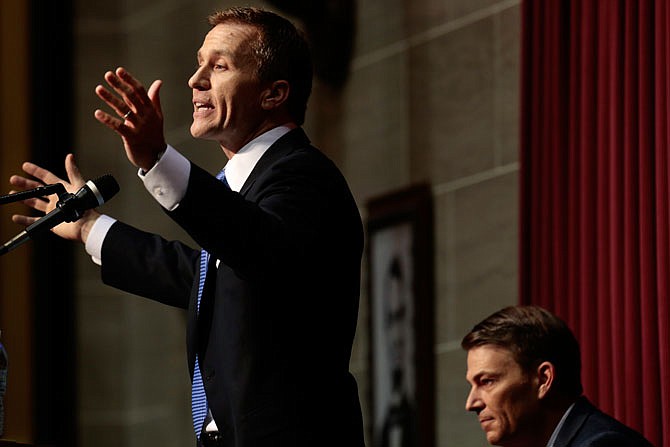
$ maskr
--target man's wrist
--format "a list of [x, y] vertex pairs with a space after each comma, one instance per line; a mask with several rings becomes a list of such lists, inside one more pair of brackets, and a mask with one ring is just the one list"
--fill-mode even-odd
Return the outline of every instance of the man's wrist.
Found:
[[[82, 233], [82, 238], [85, 238], [85, 247], [86, 251], [91, 257], [94, 263], [101, 265], [102, 251], [102, 246], [109, 230], [116, 220], [105, 214], [100, 214], [96, 211], [87, 220], [86, 227], [81, 229]], [[87, 234], [84, 236], [84, 231]]]
[[141, 171], [142, 175], [146, 175], [154, 166], [156, 166], [161, 159], [165, 153], [167, 149], [167, 145], [163, 150], [157, 153], [155, 159], [152, 164], [148, 169], [141, 169]]
[[170, 211], [174, 210], [184, 196], [187, 188], [190, 170], [190, 161], [173, 148], [168, 145], [165, 153], [157, 164], [149, 172], [145, 173], [140, 169], [138, 174], [144, 185], [147, 190], [161, 206]]
[[86, 244], [91, 230], [100, 216], [101, 214], [93, 210], [88, 210], [81, 220], [80, 235], [80, 241]]

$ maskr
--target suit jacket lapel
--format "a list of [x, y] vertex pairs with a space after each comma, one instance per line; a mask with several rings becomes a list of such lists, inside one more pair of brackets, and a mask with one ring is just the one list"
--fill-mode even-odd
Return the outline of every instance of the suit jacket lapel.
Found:
[[[218, 271], [216, 264], [216, 259], [210, 257], [199, 309], [196, 309], [199, 276], [196, 274], [194, 280], [194, 288], [190, 301], [188, 314], [189, 318], [187, 326], [187, 346], [190, 372], [193, 373], [195, 358], [196, 353], [203, 354], [206, 349], [213, 316], [213, 309], [216, 278]], [[196, 273], [198, 272], [198, 265], [196, 265]]]
[[258, 161], [242, 187], [239, 193], [245, 196], [256, 180], [266, 169], [290, 152], [297, 146], [310, 144], [310, 140], [304, 132], [302, 128], [297, 128], [290, 131], [284, 135], [274, 143], [268, 149]]
[[593, 411], [593, 407], [586, 398], [580, 397], [576, 402], [563, 424], [556, 438], [554, 445], [556, 447], [565, 447], [570, 446], [574, 438]]
[[197, 317], [197, 342], [198, 352], [202, 353], [205, 352], [209, 338], [214, 311], [215, 294], [218, 271], [216, 264], [216, 258], [210, 257], [201, 300], [200, 307]]

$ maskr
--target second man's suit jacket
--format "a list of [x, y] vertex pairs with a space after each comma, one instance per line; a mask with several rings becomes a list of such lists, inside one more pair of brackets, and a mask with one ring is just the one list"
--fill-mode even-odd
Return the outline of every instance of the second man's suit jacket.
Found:
[[554, 447], [653, 447], [650, 443], [640, 434], [593, 406], [585, 397], [579, 398], [570, 412], [557, 436]]
[[357, 319], [363, 237], [361, 217], [345, 180], [333, 163], [311, 144], [301, 128], [290, 131], [271, 146], [261, 158], [238, 194], [208, 173], [192, 163], [187, 192], [175, 210], [167, 213], [201, 246], [210, 252], [211, 260], [199, 313], [195, 311], [197, 291], [199, 252], [180, 242], [169, 241], [117, 221], [111, 228], [102, 246], [102, 279], [107, 284], [170, 305], [188, 309], [187, 350], [191, 375], [197, 351], [209, 405], [226, 445], [240, 447], [363, 446], [362, 418], [356, 383], [348, 368]]

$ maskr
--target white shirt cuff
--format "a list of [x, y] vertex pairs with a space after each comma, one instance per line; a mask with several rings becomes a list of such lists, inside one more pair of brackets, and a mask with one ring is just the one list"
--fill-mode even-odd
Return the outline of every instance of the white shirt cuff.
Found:
[[110, 228], [117, 220], [113, 218], [103, 214], [96, 221], [93, 225], [90, 231], [85, 244], [86, 252], [91, 256], [94, 263], [101, 266], [101, 253], [104, 240]]
[[167, 145], [166, 151], [156, 163], [149, 171], [145, 172], [140, 169], [137, 174], [143, 182], [146, 189], [162, 207], [170, 211], [175, 210], [186, 193], [190, 171], [190, 162], [186, 158], [170, 145]]

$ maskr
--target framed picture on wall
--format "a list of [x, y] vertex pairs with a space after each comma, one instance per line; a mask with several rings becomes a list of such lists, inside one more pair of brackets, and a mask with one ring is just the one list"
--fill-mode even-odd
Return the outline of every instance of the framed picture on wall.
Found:
[[418, 185], [376, 198], [368, 202], [368, 276], [370, 307], [370, 379], [373, 447], [432, 447], [434, 443], [434, 363], [433, 342], [434, 336], [433, 299], [433, 228], [432, 195], [428, 185]]

